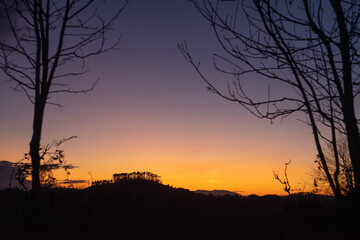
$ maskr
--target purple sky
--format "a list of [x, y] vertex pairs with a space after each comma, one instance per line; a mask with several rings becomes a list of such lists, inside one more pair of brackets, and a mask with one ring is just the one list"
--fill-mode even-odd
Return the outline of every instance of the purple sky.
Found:
[[[221, 84], [225, 77], [212, 68], [211, 62], [212, 52], [222, 53], [208, 23], [200, 16], [188, 0], [133, 0], [119, 18], [112, 34], [116, 37], [122, 34], [120, 49], [89, 60], [86, 65], [91, 72], [72, 81], [72, 85], [75, 89], [88, 88], [96, 79], [101, 79], [94, 91], [87, 94], [53, 96], [53, 100], [65, 107], [47, 106], [45, 116], [43, 136], [43, 143], [75, 135], [79, 137], [63, 145], [68, 162], [80, 167], [72, 172], [73, 179], [90, 179], [89, 172], [96, 179], [110, 179], [113, 173], [139, 171], [150, 171], [161, 175], [164, 183], [193, 190], [200, 189], [225, 189], [233, 191], [244, 191], [248, 194], [282, 193], [282, 186], [274, 180], [272, 170], [283, 170], [283, 164], [291, 158], [293, 162], [289, 168], [290, 179], [294, 185], [301, 187], [310, 182], [312, 163], [316, 155], [312, 140], [311, 130], [296, 120], [297, 115], [271, 124], [267, 121], [257, 119], [234, 103], [228, 102], [207, 91], [204, 84], [194, 70], [185, 60], [176, 45], [186, 39], [194, 57], [202, 62], [201, 68], [212, 81]], [[28, 149], [31, 133], [32, 106], [22, 93], [14, 92], [6, 81], [4, 74], [0, 74], [0, 160], [18, 161]], [[254, 75], [254, 85], [248, 88], [261, 96], [265, 93], [267, 84], [261, 86]], [[109, 1], [103, 13], [108, 14], [116, 7], [116, 1]]]

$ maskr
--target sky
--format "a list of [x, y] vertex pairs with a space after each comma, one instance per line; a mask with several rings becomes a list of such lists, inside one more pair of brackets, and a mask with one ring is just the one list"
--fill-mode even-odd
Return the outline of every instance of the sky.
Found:
[[[160, 175], [163, 183], [192, 190], [207, 190], [220, 189], [238, 192], [245, 195], [284, 194], [281, 184], [274, 179], [273, 171], [279, 171], [281, 178], [284, 168], [284, 163], [293, 160], [288, 169], [289, 180], [293, 188], [311, 190], [313, 164], [316, 153], [310, 128], [299, 121], [296, 115], [274, 122], [258, 119], [237, 104], [229, 102], [206, 90], [205, 84], [189, 63], [184, 58], [176, 45], [186, 40], [193, 56], [201, 62], [201, 70], [216, 84], [223, 84], [225, 76], [215, 71], [212, 65], [212, 53], [223, 53], [216, 40], [209, 23], [204, 20], [188, 0], [132, 0], [116, 22], [111, 36], [115, 38], [121, 35], [121, 41], [118, 49], [90, 59], [85, 63], [90, 72], [71, 81], [73, 89], [89, 88], [97, 79], [101, 79], [93, 91], [87, 94], [67, 94], [53, 96], [53, 100], [63, 105], [63, 107], [48, 105], [45, 111], [42, 144], [73, 136], [77, 138], [63, 144], [67, 162], [79, 167], [71, 170], [71, 179], [77, 180], [81, 179], [88, 180], [111, 179], [113, 173], [140, 171], [149, 171]], [[24, 94], [12, 90], [3, 73], [0, 73], [0, 161], [18, 162], [28, 150], [31, 133], [33, 107]], [[248, 88], [260, 95], [268, 93], [256, 76], [250, 76], [255, 80]], [[117, 6], [117, 1], [109, 1], [100, 14], [109, 15]], [[58, 173], [58, 178], [66, 178], [65, 173]]]

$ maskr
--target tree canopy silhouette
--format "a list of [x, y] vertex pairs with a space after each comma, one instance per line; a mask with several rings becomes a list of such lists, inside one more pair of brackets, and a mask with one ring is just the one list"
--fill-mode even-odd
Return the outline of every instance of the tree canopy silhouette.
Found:
[[[51, 95], [61, 93], [85, 93], [92, 90], [97, 81], [88, 89], [74, 90], [69, 87], [67, 80], [72, 77], [76, 77], [87, 72], [84, 66], [85, 60], [92, 56], [101, 54], [116, 47], [119, 42], [119, 38], [109, 42], [107, 36], [113, 24], [128, 3], [126, 0], [122, 1], [118, 10], [111, 16], [101, 17], [96, 10], [100, 1], [90, 0], [83, 1], [75, 0], [33, 0], [29, 1], [21, 0], [1, 0], [0, 7], [2, 12], [1, 16], [6, 22], [7, 32], [0, 42], [0, 67], [7, 77], [7, 81], [14, 83], [14, 89], [24, 92], [34, 107], [34, 113], [29, 153], [32, 161], [32, 191], [35, 197], [40, 190], [40, 180], [39, 173], [41, 157], [40, 149], [44, 111], [47, 104], [57, 104], [49, 101]], [[63, 67], [78, 61], [83, 64], [83, 68], [64, 71]]]
[[131, 173], [117, 173], [113, 174], [113, 181], [115, 182], [123, 180], [140, 180], [151, 181], [159, 183], [161, 183], [160, 176], [156, 174], [149, 172], [133, 172]]
[[[223, 55], [213, 54], [214, 67], [224, 74], [234, 76], [223, 89], [213, 82], [201, 71], [199, 63], [193, 59], [186, 42], [179, 45], [180, 50], [205, 82], [209, 90], [225, 99], [239, 104], [257, 117], [272, 120], [289, 116], [294, 113], [302, 113], [302, 121], [311, 128], [317, 152], [317, 162], [331, 189], [338, 200], [345, 196], [354, 195], [360, 200], [360, 152], [359, 121], [355, 109], [359, 108], [360, 64], [360, 4], [357, 0], [343, 1], [315, 1], [309, 0], [297, 1], [287, 0], [281, 1], [257, 0], [224, 2], [219, 0], [191, 0], [195, 7], [204, 18], [210, 22], [218, 42], [225, 51]], [[262, 97], [252, 95], [246, 90], [253, 80], [255, 74], [263, 79], [266, 84], [270, 82]], [[344, 165], [343, 156], [347, 156], [348, 160]], [[340, 139], [345, 139], [346, 145], [340, 143]], [[273, 92], [272, 86], [281, 87]], [[351, 176], [344, 179], [344, 175]]]
[[142, 181], [151, 182], [155, 183], [162, 184], [161, 178], [162, 177], [158, 175], [150, 172], [141, 172], [137, 171], [139, 172], [125, 173], [117, 173], [113, 174], [113, 178], [109, 180], [100, 180], [92, 181], [92, 186], [99, 186], [111, 184], [115, 183], [128, 182]]

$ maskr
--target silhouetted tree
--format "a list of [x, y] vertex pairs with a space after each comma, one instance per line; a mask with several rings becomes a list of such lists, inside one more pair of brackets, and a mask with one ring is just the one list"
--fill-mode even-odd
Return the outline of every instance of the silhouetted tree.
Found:
[[130, 173], [117, 173], [113, 174], [113, 179], [107, 180], [100, 180], [92, 181], [92, 186], [98, 186], [107, 185], [124, 181], [147, 181], [151, 182], [160, 183], [161, 185], [161, 178], [159, 175], [149, 172], [134, 172]]
[[284, 190], [290, 197], [291, 195], [291, 189], [292, 191], [291, 187], [288, 177], [287, 172], [287, 168], [288, 166], [291, 162], [291, 160], [288, 160], [290, 161], [285, 163], [284, 175], [284, 179], [282, 179], [279, 177], [279, 173], [274, 171], [273, 170], [274, 178], [277, 180], [283, 185], [284, 185]]
[[161, 183], [161, 178], [159, 175], [149, 172], [133, 172], [131, 173], [117, 173], [113, 174], [113, 181], [115, 182], [123, 180], [141, 180], [150, 181], [154, 182]]
[[91, 185], [94, 186], [101, 186], [109, 184], [112, 184], [113, 182], [113, 180], [94, 180], [96, 181], [92, 181]]
[[[303, 113], [303, 121], [311, 127], [318, 156], [318, 162], [332, 191], [338, 200], [344, 196], [340, 182], [341, 161], [339, 153], [339, 139], [346, 139], [346, 155], [349, 159], [347, 169], [353, 177], [354, 185], [349, 194], [354, 194], [360, 200], [360, 143], [358, 119], [355, 112], [360, 85], [360, 4], [357, 0], [341, 1], [336, 0], [322, 1], [314, 1], [310, 0], [296, 1], [289, 0], [279, 1], [262, 0], [244, 1], [236, 0], [231, 3], [218, 0], [191, 0], [195, 7], [205, 19], [209, 21], [221, 46], [226, 51], [225, 56], [213, 54], [214, 66], [219, 71], [234, 77], [232, 81], [228, 82], [224, 90], [212, 83], [200, 70], [200, 65], [192, 57], [186, 43], [179, 45], [180, 50], [204, 80], [208, 89], [225, 99], [240, 104], [257, 117], [272, 120], [285, 117], [298, 112]], [[263, 98], [252, 96], [246, 88], [254, 79], [254, 74], [270, 83]], [[332, 160], [331, 167], [325, 152], [326, 147], [331, 147]], [[279, 87], [278, 91], [272, 92], [270, 86]]]
[[[68, 187], [70, 185], [69, 177], [71, 168], [72, 169], [77, 167], [67, 163], [65, 159], [65, 155], [63, 150], [59, 148], [63, 143], [77, 137], [73, 136], [68, 138], [64, 138], [58, 141], [54, 141], [50, 144], [45, 145], [40, 148], [39, 153], [41, 157], [41, 163], [39, 167], [39, 177], [41, 185], [50, 188], [55, 187], [59, 185], [54, 175], [54, 170], [61, 169], [65, 171], [67, 175], [67, 180], [63, 183], [68, 183]], [[13, 173], [21, 186], [26, 190], [27, 190], [26, 184], [29, 180], [27, 178], [31, 176], [33, 171], [31, 162], [31, 158], [29, 153], [25, 153], [23, 158], [18, 162], [14, 164], [14, 169]]]
[[[338, 148], [337, 155], [337, 159], [335, 159], [333, 149], [330, 145], [325, 150], [325, 157], [328, 164], [328, 167], [331, 172], [335, 172], [338, 164], [339, 171], [338, 174], [338, 183], [339, 189], [343, 195], [347, 196], [354, 192], [354, 173], [351, 162], [348, 149], [346, 140], [340, 137], [337, 144]], [[328, 182], [321, 163], [318, 158], [315, 161], [316, 164], [314, 168], [314, 184], [315, 190], [319, 191], [328, 192]], [[336, 162], [338, 158], [338, 163]]]
[[91, 0], [82, 1], [78, 0], [0, 0], [1, 16], [6, 22], [7, 31], [0, 43], [0, 67], [7, 77], [9, 81], [15, 83], [14, 89], [24, 92], [34, 105], [34, 114], [29, 154], [32, 162], [32, 190], [33, 196], [37, 196], [40, 188], [40, 178], [39, 174], [41, 157], [40, 146], [45, 106], [49, 103], [50, 95], [60, 93], [85, 93], [93, 89], [96, 82], [88, 90], [72, 90], [64, 80], [86, 73], [86, 69], [64, 71], [60, 70], [64, 65], [78, 61], [83, 63], [89, 57], [103, 53], [116, 47], [119, 42], [119, 38], [107, 45], [107, 33], [111, 30], [111, 26], [128, 3], [126, 0], [122, 1], [119, 8], [113, 16], [103, 18], [96, 12], [99, 1]]

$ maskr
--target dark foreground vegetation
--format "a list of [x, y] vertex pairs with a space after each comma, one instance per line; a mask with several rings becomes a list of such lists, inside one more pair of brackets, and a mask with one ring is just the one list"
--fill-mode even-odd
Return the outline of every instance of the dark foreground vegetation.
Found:
[[328, 197], [306, 194], [294, 196], [294, 201], [289, 198], [271, 195], [261, 197], [255, 196], [246, 197], [230, 196], [215, 197], [198, 194], [185, 189], [179, 189], [164, 185], [158, 182], [139, 179], [135, 180], [123, 180], [112, 183], [99, 184], [85, 189], [65, 189], [61, 188], [43, 189], [39, 214], [32, 215], [30, 192], [14, 189], [0, 190], [0, 239], [88, 239], [155, 239], [159, 240], [228, 239], [357, 239], [352, 237], [356, 228], [352, 218], [341, 214], [342, 210], [334, 205], [334, 200]]

